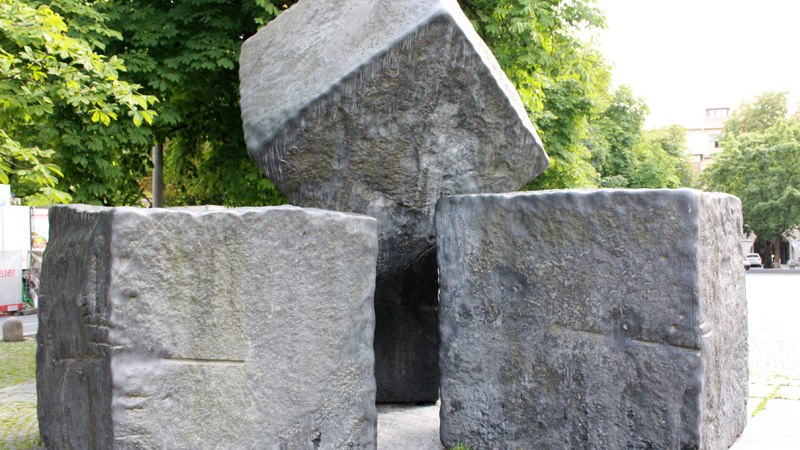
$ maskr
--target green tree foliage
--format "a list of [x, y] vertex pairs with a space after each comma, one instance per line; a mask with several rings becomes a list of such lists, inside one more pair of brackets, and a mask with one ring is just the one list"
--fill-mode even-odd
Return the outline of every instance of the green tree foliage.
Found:
[[592, 161], [600, 178], [598, 184], [603, 187], [618, 188], [675, 188], [689, 185], [694, 181], [691, 170], [685, 156], [686, 147], [686, 130], [679, 126], [671, 126], [655, 130], [642, 131], [647, 108], [642, 99], [636, 97], [629, 87], [623, 85], [615, 91], [611, 101], [603, 112], [597, 115], [591, 124], [592, 138], [587, 143], [592, 153]]
[[205, 0], [112, 0], [98, 5], [99, 9], [108, 15], [111, 27], [122, 34], [123, 40], [108, 42], [108, 49], [126, 60], [129, 79], [144, 86], [162, 100], [158, 107], [159, 115], [154, 124], [155, 140], [165, 143], [165, 203], [170, 204], [186, 204], [261, 205], [281, 203], [283, 199], [271, 182], [260, 175], [257, 166], [250, 161], [245, 150], [239, 106], [238, 58], [242, 42], [257, 31], [259, 27], [296, 1], [247, 0], [240, 2]]
[[532, 189], [594, 186], [596, 174], [590, 162], [591, 154], [584, 142], [588, 135], [588, 120], [606, 103], [610, 76], [609, 69], [594, 46], [580, 38], [579, 32], [604, 26], [604, 20], [600, 11], [593, 6], [593, 0], [509, 0], [500, 2], [495, 0], [458, 0], [480, 35], [492, 50], [501, 66], [514, 84], [537, 127], [551, 160], [551, 167], [526, 187]]
[[[121, 32], [122, 41], [108, 40], [109, 51], [125, 59], [130, 80], [143, 85], [161, 99], [154, 128], [156, 141], [167, 141], [165, 153], [166, 202], [174, 204], [215, 203], [229, 205], [275, 204], [284, 201], [270, 181], [260, 176], [257, 167], [249, 161], [244, 147], [238, 101], [238, 59], [241, 42], [295, 1], [248, 0], [241, 2], [198, 0], [112, 0], [96, 4], [110, 19], [110, 27]], [[516, 86], [539, 129], [552, 160], [552, 167], [530, 187], [592, 186], [596, 178], [585, 143], [588, 120], [605, 99], [610, 74], [598, 52], [577, 36], [583, 29], [602, 26], [603, 18], [599, 11], [591, 6], [592, 1], [512, 0], [505, 1], [463, 0], [461, 4]]]
[[745, 102], [740, 105], [726, 121], [723, 130], [723, 139], [730, 138], [734, 138], [742, 133], [757, 132], [763, 132], [787, 116], [787, 97], [785, 92], [767, 92], [758, 97], [753, 102]]
[[635, 96], [632, 90], [626, 86], [621, 86], [614, 93], [610, 102], [603, 111], [596, 115], [592, 122], [591, 129], [593, 138], [589, 143], [592, 150], [592, 161], [601, 179], [601, 185], [611, 187], [626, 187], [628, 183], [626, 176], [633, 168], [634, 159], [633, 148], [640, 138], [647, 110], [643, 100]]
[[[756, 233], [760, 242], [771, 245], [773, 254], [777, 255], [781, 241], [800, 226], [800, 121], [786, 118], [785, 95], [768, 93], [749, 103], [745, 103], [734, 114], [735, 121], [724, 125], [724, 149], [716, 160], [702, 175], [701, 179], [708, 189], [726, 192], [738, 196], [742, 202], [745, 231]], [[783, 98], [783, 107], [777, 103]]]
[[[107, 58], [96, 51], [100, 39], [114, 36], [92, 9], [80, 1], [68, 0], [48, 2], [0, 0], [0, 104], [3, 110], [0, 120], [0, 182], [11, 182], [15, 192], [31, 204], [70, 201], [70, 194], [78, 200], [86, 200], [83, 195], [75, 195], [94, 181], [105, 188], [95, 190], [96, 198], [110, 198], [126, 180], [124, 156], [113, 154], [117, 142], [125, 144], [141, 122], [151, 122], [156, 112], [150, 109], [156, 98], [138, 93], [138, 86], [120, 80], [120, 73], [126, 69], [118, 57]], [[82, 172], [87, 177], [76, 176]]]
[[[60, 143], [69, 144], [58, 161], [70, 183], [66, 185], [80, 201], [100, 201], [107, 204], [135, 203], [145, 195], [150, 147], [154, 142], [165, 142], [166, 204], [186, 204], [263, 205], [285, 201], [270, 181], [262, 177], [249, 159], [244, 146], [238, 100], [238, 60], [241, 43], [295, 1], [263, 0], [226, 1], [222, 0], [117, 0], [73, 2], [62, 1], [62, 13], [76, 24], [71, 33], [96, 48], [124, 59], [127, 70], [123, 78], [162, 100], [155, 106], [159, 116], [137, 119], [153, 120], [153, 127], [132, 132], [120, 122], [111, 121], [106, 129], [92, 128], [103, 123], [77, 123], [69, 116], [50, 129], [53, 136], [69, 136]], [[612, 146], [630, 148], [625, 139], [636, 140], [628, 135], [617, 136], [611, 126], [616, 117], [608, 90], [610, 72], [595, 47], [580, 37], [583, 32], [603, 26], [603, 17], [590, 0], [460, 0], [461, 5], [518, 90], [541, 135], [552, 161], [551, 168], [526, 187], [533, 188], [594, 187], [599, 180], [596, 149], [604, 148], [608, 159], [628, 168], [627, 154], [612, 152]], [[614, 125], [619, 132], [633, 135], [642, 122]], [[606, 118], [607, 128], [601, 137], [590, 125], [598, 117]], [[625, 175], [609, 175], [624, 180], [623, 186], [632, 185]], [[90, 17], [80, 6], [92, 8], [96, 17]], [[652, 183], [652, 176], [641, 175], [642, 183]]]
[[626, 176], [629, 188], [673, 188], [686, 187], [693, 184], [694, 178], [689, 164], [685, 157], [686, 145], [686, 130], [682, 127], [675, 125], [655, 130], [644, 131], [641, 137], [634, 146], [632, 151], [633, 157], [630, 169]]

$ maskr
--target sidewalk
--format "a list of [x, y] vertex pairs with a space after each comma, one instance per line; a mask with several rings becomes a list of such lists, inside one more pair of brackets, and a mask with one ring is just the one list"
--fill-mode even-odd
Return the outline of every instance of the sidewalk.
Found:
[[[777, 270], [766, 269], [761, 276], [748, 276], [747, 282], [749, 309], [749, 359], [750, 369], [748, 411], [751, 415], [746, 429], [731, 449], [735, 450], [786, 449], [800, 449], [800, 293], [800, 269], [786, 269]], [[786, 273], [795, 273], [798, 277], [785, 277]]]

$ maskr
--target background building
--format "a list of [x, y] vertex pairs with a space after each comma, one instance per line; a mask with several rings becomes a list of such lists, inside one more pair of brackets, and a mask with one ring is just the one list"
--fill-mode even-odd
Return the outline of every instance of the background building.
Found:
[[695, 119], [684, 125], [687, 129], [687, 145], [690, 158], [690, 162], [695, 173], [698, 174], [708, 166], [722, 149], [719, 142], [720, 135], [725, 121], [730, 115], [730, 107], [712, 107], [705, 109], [703, 116]]

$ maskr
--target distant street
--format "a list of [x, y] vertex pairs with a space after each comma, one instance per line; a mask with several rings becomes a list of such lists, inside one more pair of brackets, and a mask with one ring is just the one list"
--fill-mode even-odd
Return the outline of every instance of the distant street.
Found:
[[[15, 317], [19, 319], [23, 322], [23, 334], [26, 336], [34, 336], [38, 329], [38, 315], [34, 314], [33, 315], [23, 316], [0, 316], [0, 329], [2, 328], [2, 324], [8, 319], [12, 317]], [[0, 340], [2, 340], [1, 336]]]

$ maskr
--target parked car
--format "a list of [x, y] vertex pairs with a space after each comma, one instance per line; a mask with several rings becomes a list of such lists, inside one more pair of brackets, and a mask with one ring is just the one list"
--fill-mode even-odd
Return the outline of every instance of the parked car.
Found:
[[747, 262], [748, 261], [749, 262], [751, 267], [763, 267], [763, 263], [761, 258], [759, 254], [755, 253], [750, 253], [746, 255]]
[[751, 265], [748, 259], [746, 257], [743, 262], [744, 266], [744, 268], [746, 271], [750, 270], [751, 266]]

